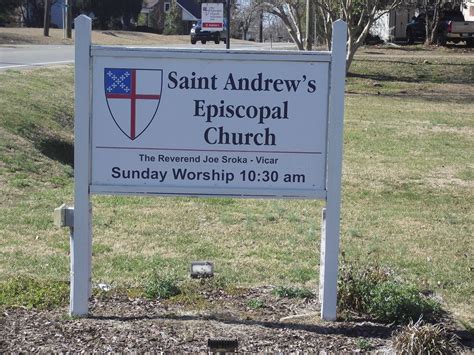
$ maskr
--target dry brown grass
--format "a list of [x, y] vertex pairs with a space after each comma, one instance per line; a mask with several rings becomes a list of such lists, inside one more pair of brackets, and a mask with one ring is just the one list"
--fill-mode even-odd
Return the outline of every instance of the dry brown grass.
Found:
[[[113, 45], [142, 45], [155, 46], [171, 44], [185, 44], [189, 43], [189, 35], [161, 35], [152, 33], [148, 33], [129, 31], [102, 31], [94, 30], [92, 33], [92, 41], [94, 44]], [[64, 33], [62, 29], [50, 29], [50, 33], [49, 37], [43, 36], [43, 28], [0, 28], [0, 45], [37, 44], [43, 45], [64, 44], [74, 44], [74, 30], [72, 34], [73, 39], [68, 39], [64, 38]], [[250, 42], [233, 39], [233, 42], [253, 43]]]
[[399, 331], [395, 333], [392, 340], [394, 349], [397, 353], [406, 354], [452, 354], [457, 352], [458, 348], [458, 341], [456, 336], [449, 334], [447, 330], [440, 324], [424, 324], [420, 320], [415, 323], [411, 322], [406, 326], [402, 327]]

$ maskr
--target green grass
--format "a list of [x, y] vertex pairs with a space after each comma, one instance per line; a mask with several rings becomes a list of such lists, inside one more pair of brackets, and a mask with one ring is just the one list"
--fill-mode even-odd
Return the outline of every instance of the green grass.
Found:
[[20, 306], [29, 308], [42, 309], [50, 309], [66, 305], [69, 300], [69, 284], [63, 281], [45, 280], [41, 281], [33, 278], [25, 277], [18, 277], [16, 278], [11, 278], [6, 282], [3, 283], [0, 289], [0, 307], [16, 307]]
[[[474, 264], [472, 209], [473, 204], [474, 100], [472, 56], [465, 59], [449, 58], [424, 61], [419, 54], [413, 58], [408, 55], [402, 60], [355, 60], [347, 82], [341, 232], [341, 248], [348, 262], [363, 266], [370, 260], [391, 267], [406, 280], [421, 289], [428, 289], [440, 295], [448, 308], [464, 321], [473, 322], [474, 309], [472, 271]], [[191, 260], [213, 260], [217, 274], [231, 284], [246, 286], [269, 284], [285, 287], [289, 285], [316, 290], [319, 266], [320, 201], [294, 200], [254, 200], [94, 196], [94, 222], [93, 280], [131, 288], [143, 285], [153, 270], [166, 270], [181, 279], [186, 278]], [[27, 275], [39, 280], [69, 280], [69, 232], [65, 229], [55, 229], [52, 224], [52, 210], [64, 202], [72, 202], [72, 133], [73, 81], [72, 68], [0, 72], [0, 234], [0, 283], [7, 284], [17, 277]]]
[[247, 301], [247, 307], [249, 307], [251, 309], [260, 309], [265, 307], [265, 301], [260, 299], [251, 299]]
[[154, 299], [168, 299], [174, 296], [181, 294], [181, 291], [179, 286], [177, 277], [173, 275], [162, 275], [156, 271], [149, 277], [146, 283], [145, 288], [145, 294], [147, 298]]

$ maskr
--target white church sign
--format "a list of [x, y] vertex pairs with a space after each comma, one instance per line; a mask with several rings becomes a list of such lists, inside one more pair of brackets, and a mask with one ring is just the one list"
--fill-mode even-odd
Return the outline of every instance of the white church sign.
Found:
[[300, 52], [217, 50], [197, 50], [92, 46], [90, 42], [91, 26], [89, 17], [81, 16], [76, 19], [75, 181], [74, 234], [72, 241], [71, 314], [87, 315], [90, 286], [91, 256], [91, 194], [106, 194], [216, 196], [271, 198], [314, 198], [326, 200], [326, 216], [323, 220], [321, 283], [322, 316], [326, 319], [335, 319], [339, 227], [345, 64], [346, 25], [342, 21], [334, 24], [333, 52]]

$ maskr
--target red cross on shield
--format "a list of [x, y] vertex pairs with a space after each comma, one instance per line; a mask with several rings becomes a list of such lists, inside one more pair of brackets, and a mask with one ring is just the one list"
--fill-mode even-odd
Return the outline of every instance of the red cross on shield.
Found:
[[158, 109], [161, 97], [163, 71], [160, 69], [134, 69], [112, 68], [104, 68], [104, 87], [105, 95], [110, 114], [118, 127], [129, 139], [135, 140], [148, 128], [155, 117]]

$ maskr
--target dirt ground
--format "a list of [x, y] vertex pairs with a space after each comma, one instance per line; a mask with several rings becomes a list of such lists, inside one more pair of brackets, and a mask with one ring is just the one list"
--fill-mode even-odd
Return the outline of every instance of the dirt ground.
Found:
[[[35, 311], [18, 308], [5, 310], [0, 317], [0, 352], [76, 352], [101, 351], [112, 352], [125, 351], [208, 352], [208, 339], [229, 338], [238, 340], [238, 352], [289, 352], [374, 351], [391, 352], [391, 336], [396, 327], [362, 320], [350, 322], [346, 321], [328, 322], [319, 320], [319, 306], [317, 300], [280, 298], [272, 294], [272, 287], [261, 287], [228, 294], [220, 290], [200, 292], [200, 307], [190, 306], [183, 302], [175, 302], [143, 299], [117, 295], [93, 298], [90, 303], [90, 316], [86, 318], [68, 318], [66, 308], [49, 311]], [[261, 306], [256, 309], [249, 307], [249, 300], [259, 299]], [[466, 344], [470, 339], [463, 339]]]

